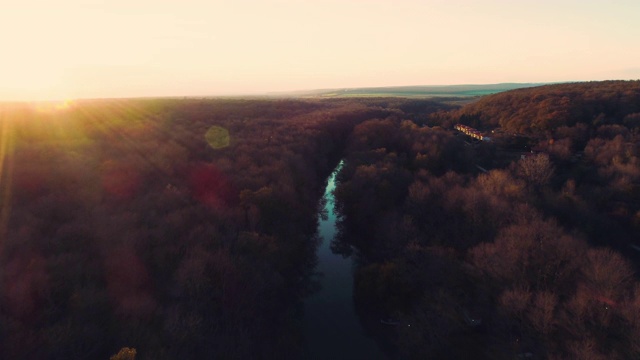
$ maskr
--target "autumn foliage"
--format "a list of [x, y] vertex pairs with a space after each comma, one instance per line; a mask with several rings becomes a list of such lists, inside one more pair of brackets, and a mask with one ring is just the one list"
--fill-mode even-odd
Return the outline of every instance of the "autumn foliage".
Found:
[[[313, 290], [318, 205], [324, 181], [341, 158], [346, 162], [337, 177], [336, 204], [340, 216], [339, 235], [331, 245], [334, 252], [355, 257], [354, 300], [363, 325], [393, 359], [523, 358], [630, 359], [640, 358], [640, 285], [637, 279], [637, 232], [640, 228], [640, 83], [611, 81], [543, 86], [486, 96], [459, 109], [432, 100], [384, 99], [273, 100], [205, 99], [86, 100], [58, 112], [38, 112], [28, 104], [2, 104], [0, 114], [0, 358], [17, 359], [135, 358], [142, 359], [208, 358], [243, 359], [297, 359], [304, 355], [300, 304]], [[491, 142], [477, 142], [452, 129], [460, 122], [491, 136]]]
[[0, 256], [0, 358], [41, 359], [106, 358], [124, 349], [114, 357], [148, 359], [205, 358], [298, 358], [302, 352], [299, 315], [295, 310], [311, 287], [309, 275], [313, 272], [317, 210], [323, 182], [338, 161], [354, 126], [365, 119], [398, 113], [372, 103], [347, 101], [149, 99], [79, 101], [65, 111], [42, 113], [25, 104], [2, 104], [0, 193], [2, 197]]
[[[433, 113], [425, 123], [439, 126], [418, 126], [390, 119], [371, 120], [356, 126], [336, 193], [337, 203], [342, 212], [341, 234], [333, 247], [344, 250], [354, 246], [363, 254], [356, 275], [356, 302], [381, 318], [398, 319], [392, 334], [376, 328], [384, 325], [369, 323], [370, 331], [396, 346], [389, 354], [401, 358], [477, 358], [496, 359], [531, 358], [630, 359], [639, 357], [637, 316], [640, 312], [636, 272], [635, 237], [638, 224], [638, 130], [634, 121], [640, 98], [638, 81], [567, 84], [519, 90], [489, 96], [456, 111]], [[491, 133], [492, 142], [474, 142], [453, 130], [455, 123], [463, 123]]]

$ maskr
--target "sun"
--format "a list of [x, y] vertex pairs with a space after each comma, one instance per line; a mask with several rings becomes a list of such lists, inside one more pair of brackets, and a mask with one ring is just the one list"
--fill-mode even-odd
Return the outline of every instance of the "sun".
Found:
[[74, 104], [74, 100], [70, 99], [58, 101], [41, 101], [32, 103], [34, 107], [38, 112], [45, 113], [51, 113], [64, 111], [72, 108]]
[[58, 110], [64, 110], [68, 109], [73, 105], [73, 101], [71, 99], [67, 99], [55, 105], [55, 109]]

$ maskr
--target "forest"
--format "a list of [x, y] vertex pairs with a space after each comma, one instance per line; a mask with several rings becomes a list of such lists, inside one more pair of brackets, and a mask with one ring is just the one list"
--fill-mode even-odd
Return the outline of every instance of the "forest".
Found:
[[[640, 287], [637, 276], [638, 260], [637, 234], [640, 226], [638, 129], [636, 121], [640, 115], [640, 81], [551, 85], [490, 95], [460, 109], [432, 113], [425, 122], [376, 118], [356, 125], [351, 136], [335, 197], [343, 217], [334, 249], [347, 255], [358, 249], [358, 267], [355, 277], [355, 299], [364, 319], [369, 312], [394, 320], [386, 330], [372, 318], [367, 325], [371, 334], [386, 344], [391, 357], [405, 359], [460, 359], [467, 358], [500, 359], [528, 358], [545, 359], [634, 359], [640, 356]], [[457, 122], [480, 129], [490, 136], [492, 141], [478, 141], [452, 130]]]
[[21, 103], [3, 104], [0, 116], [2, 123], [0, 190], [2, 197], [0, 257], [0, 359], [67, 359], [108, 358], [124, 347], [136, 350], [138, 359], [211, 358], [301, 358], [302, 350], [300, 304], [313, 287], [310, 277], [314, 270], [318, 205], [325, 179], [338, 162], [354, 125], [365, 120], [414, 112], [430, 112], [449, 107], [438, 103], [397, 100], [348, 101], [212, 99], [81, 100], [64, 107]]
[[[136, 359], [303, 359], [302, 302], [313, 292], [319, 203], [327, 176], [341, 159], [345, 160], [334, 196], [340, 217], [338, 237], [331, 243], [334, 252], [355, 258], [354, 301], [363, 326], [392, 359], [442, 358], [631, 359], [640, 357], [640, 284], [637, 277], [640, 221], [640, 81], [613, 81], [538, 86], [489, 95], [462, 107], [435, 99], [397, 98], [263, 99], [135, 99], [81, 100], [59, 107], [7, 102], [0, 109], [0, 359], [105, 359], [135, 349]], [[474, 127], [491, 137], [491, 141], [476, 141], [454, 130], [456, 123]]]

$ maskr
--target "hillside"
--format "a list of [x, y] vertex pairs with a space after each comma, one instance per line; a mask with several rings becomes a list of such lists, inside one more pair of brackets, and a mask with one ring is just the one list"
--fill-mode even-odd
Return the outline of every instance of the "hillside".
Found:
[[492, 128], [499, 127], [505, 131], [516, 133], [535, 134], [551, 131], [563, 126], [571, 127], [579, 123], [594, 127], [610, 124], [616, 124], [634, 128], [640, 125], [640, 81], [610, 81], [556, 84], [509, 91], [487, 96], [474, 103], [468, 105], [453, 114], [453, 118], [465, 124], [480, 128]]
[[[343, 215], [333, 247], [346, 255], [356, 251], [359, 259], [354, 278], [355, 301], [368, 331], [389, 344], [389, 353], [400, 359], [520, 359], [637, 359], [640, 352], [640, 289], [637, 276], [640, 222], [640, 135], [637, 127], [639, 82], [614, 81], [544, 86], [491, 95], [461, 109], [431, 114], [425, 127], [410, 121], [373, 119], [355, 126], [335, 192], [337, 205]], [[453, 129], [453, 124], [461, 122], [490, 134], [491, 141], [479, 141]]]
[[[390, 358], [412, 359], [637, 358], [640, 353], [640, 287], [638, 281], [640, 214], [640, 147], [638, 81], [551, 85], [487, 96], [461, 109], [430, 99], [391, 97], [308, 99], [156, 99], [87, 100], [61, 104], [0, 104], [0, 315], [0, 359], [107, 358], [127, 346], [136, 350], [140, 359], [210, 358], [241, 359], [305, 359], [308, 337], [302, 304], [318, 289], [318, 220], [328, 216], [319, 206], [325, 179], [342, 159], [344, 164], [336, 177], [335, 200], [338, 233], [329, 246], [334, 255], [355, 255], [347, 276], [354, 293], [347, 303], [354, 306], [365, 335], [374, 337]], [[461, 122], [490, 134], [491, 141], [476, 141], [449, 126]], [[316, 338], [324, 346], [340, 349], [340, 345]]]
[[[629, 244], [635, 237], [635, 232], [640, 219], [640, 131], [640, 81], [604, 81], [550, 85], [526, 89], [519, 89], [485, 97], [460, 109], [431, 115], [428, 122], [433, 125], [438, 124], [447, 128], [458, 122], [474, 127], [493, 138], [492, 143], [477, 148], [487, 154], [481, 162], [487, 168], [505, 167], [512, 161], [531, 152], [547, 154], [556, 167], [556, 175], [551, 182], [556, 190], [569, 186], [573, 195], [578, 194], [582, 202], [552, 206], [554, 215], [573, 227], [577, 227], [590, 234], [593, 242]], [[585, 218], [591, 219], [587, 225]]]

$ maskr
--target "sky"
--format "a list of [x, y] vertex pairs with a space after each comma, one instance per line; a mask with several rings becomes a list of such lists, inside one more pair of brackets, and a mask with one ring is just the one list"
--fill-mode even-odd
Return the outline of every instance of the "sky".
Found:
[[636, 0], [457, 0], [158, 0], [4, 0], [0, 5], [0, 100], [54, 100], [79, 98], [162, 96], [205, 96], [255, 94], [284, 91], [382, 86], [476, 84], [511, 82], [550, 82], [640, 78], [640, 1]]

